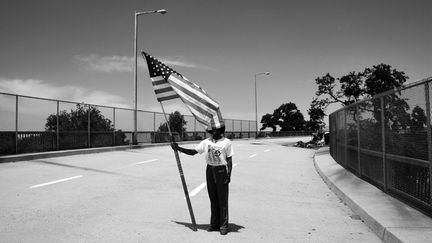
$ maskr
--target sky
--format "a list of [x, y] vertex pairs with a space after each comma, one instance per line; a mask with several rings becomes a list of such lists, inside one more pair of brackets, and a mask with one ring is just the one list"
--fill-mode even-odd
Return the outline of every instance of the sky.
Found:
[[[166, 9], [168, 14], [151, 14], [138, 16], [138, 50], [143, 50], [156, 57], [193, 82], [197, 83], [219, 103], [223, 118], [255, 120], [255, 100], [254, 77], [256, 73], [270, 72], [270, 76], [257, 76], [258, 119], [266, 113], [271, 113], [283, 103], [294, 102], [308, 120], [307, 111], [317, 89], [315, 79], [328, 73], [337, 77], [382, 63], [388, 64], [409, 76], [408, 83], [432, 76], [432, 0], [382, 0], [378, 1], [318, 0], [210, 1], [174, 0], [141, 1], [129, 0], [122, 1], [104, 0], [37, 0], [33, 1], [13, 0], [2, 0], [0, 10], [0, 92], [129, 108], [134, 108], [133, 44], [134, 40], [134, 11]], [[161, 108], [156, 101], [144, 59], [138, 55], [138, 109], [160, 112]], [[178, 110], [188, 115], [186, 108], [178, 102], [170, 102], [165, 105], [168, 112]], [[330, 106], [328, 113], [341, 107]]]

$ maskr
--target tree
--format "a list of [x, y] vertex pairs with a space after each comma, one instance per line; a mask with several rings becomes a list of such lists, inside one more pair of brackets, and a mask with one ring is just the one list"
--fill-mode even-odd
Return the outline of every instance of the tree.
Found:
[[336, 79], [328, 73], [324, 76], [316, 78], [315, 81], [317, 85], [316, 98], [323, 104], [322, 108], [324, 109], [328, 107], [328, 105], [335, 103], [339, 103], [345, 106], [353, 103], [365, 98], [369, 98], [380, 93], [393, 89], [401, 87], [405, 83], [408, 78], [404, 72], [392, 69], [390, 65], [385, 64], [381, 64], [375, 65], [371, 68], [367, 68], [362, 72], [352, 72], [337, 79], [338, 80], [340, 89], [338, 91], [337, 88]]
[[[58, 117], [58, 128], [57, 125], [57, 114], [52, 114], [47, 117], [45, 125], [45, 130], [48, 132], [55, 132], [59, 131], [59, 141], [60, 149], [69, 148], [79, 148], [91, 146], [94, 147], [103, 146], [120, 145], [127, 144], [126, 134], [120, 130], [116, 131], [113, 124], [110, 119], [105, 118], [97, 107], [91, 105], [77, 104], [75, 109], [71, 109], [69, 113], [65, 110], [59, 112]], [[90, 141], [88, 141], [88, 136], [87, 132], [89, 128], [89, 120], [90, 122]], [[81, 133], [75, 133], [79, 131]]]
[[[184, 117], [179, 111], [175, 111], [175, 112], [170, 114], [168, 119], [170, 126], [170, 128], [172, 132], [176, 132], [179, 134], [181, 134], [186, 131], [186, 128], [185, 127], [187, 123], [187, 121], [185, 121]], [[168, 132], [168, 128], [166, 122], [159, 125], [158, 131], [167, 132]]]
[[261, 121], [265, 121], [260, 131], [270, 126], [275, 132], [276, 128], [276, 125], [280, 127], [282, 131], [294, 131], [303, 130], [305, 126], [305, 122], [304, 117], [297, 107], [294, 103], [289, 102], [289, 103], [282, 104], [279, 108], [275, 109], [272, 115], [268, 114], [268, 113], [262, 117]]
[[410, 125], [411, 130], [416, 131], [424, 131], [426, 127], [427, 121], [427, 117], [424, 110], [420, 107], [418, 105], [414, 107], [412, 111]]
[[57, 114], [50, 114], [46, 120], [45, 129], [47, 131], [57, 131], [58, 128], [60, 132], [61, 131], [88, 131], [88, 126], [89, 116], [90, 114], [90, 131], [114, 131], [114, 127], [111, 121], [103, 116], [98, 108], [94, 106], [87, 106], [83, 104], [77, 104], [75, 110], [71, 109], [70, 113], [65, 110], [59, 112], [59, 126], [57, 129]]
[[261, 120], [262, 126], [260, 129], [261, 130], [263, 130], [269, 127], [270, 128], [272, 128], [272, 131], [275, 132], [277, 128], [277, 119], [271, 114], [268, 113], [264, 115]]
[[363, 73], [365, 78], [364, 87], [365, 93], [369, 95], [369, 96], [373, 96], [389, 90], [401, 87], [407, 80], [409, 76], [406, 76], [404, 72], [397, 71], [396, 69], [391, 69], [391, 66], [386, 64], [380, 64], [375, 66], [371, 69], [367, 67]]
[[310, 118], [310, 120], [306, 122], [306, 129], [309, 130], [318, 130], [322, 128], [325, 124], [323, 120], [325, 116], [325, 112], [323, 108], [322, 109], [323, 104], [319, 101], [317, 99], [313, 99], [309, 111], [308, 109], [308, 114]]

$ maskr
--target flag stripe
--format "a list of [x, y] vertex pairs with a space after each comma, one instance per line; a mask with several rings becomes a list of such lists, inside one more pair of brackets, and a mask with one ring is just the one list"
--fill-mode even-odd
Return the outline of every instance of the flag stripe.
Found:
[[191, 97], [174, 87], [175, 92], [180, 96], [184, 103], [191, 106], [195, 109], [201, 113], [206, 116], [211, 117], [216, 113], [216, 110], [214, 110], [200, 102], [195, 100]]
[[169, 83], [165, 80], [163, 79], [161, 80], [156, 80], [152, 82], [153, 86], [162, 85], [163, 84], [167, 84]]
[[174, 91], [170, 84], [161, 76], [157, 76], [152, 78], [151, 79], [155, 94], [158, 102], [179, 98], [178, 94]]
[[207, 124], [209, 124], [211, 119], [208, 117], [204, 116], [193, 108], [194, 107], [187, 106], [190, 111], [194, 116], [197, 120], [199, 122], [203, 124], [209, 125]]
[[219, 108], [216, 112], [216, 113], [213, 119], [211, 120], [215, 123], [215, 127], [221, 127], [219, 126], [224, 125], [224, 121], [221, 115], [220, 109]]
[[158, 97], [157, 95], [157, 100], [158, 102], [165, 101], [178, 98], [180, 97], [176, 94], [174, 95], [166, 96], [162, 97]]
[[155, 85], [153, 86], [154, 90], [162, 89], [167, 88], [171, 88], [172, 91], [172, 88], [170, 84], [166, 83], [167, 84]]
[[160, 81], [167, 82], [164, 78], [163, 76], [153, 76], [155, 77], [151, 77], [152, 82]]
[[157, 97], [161, 97], [172, 96], [177, 95], [179, 97], [177, 93], [173, 90], [172, 90], [168, 92], [158, 93], [156, 95]]
[[167, 88], [163, 88], [155, 89], [155, 92], [158, 96], [158, 94], [165, 93], [173, 91], [173, 88], [171, 87], [165, 87]]
[[156, 98], [159, 102], [178, 98], [180, 97], [173, 89], [169, 83], [162, 76], [159, 76], [151, 78], [153, 86], [154, 91], [156, 95]]
[[[205, 120], [210, 120], [213, 116], [214, 113], [208, 110], [206, 110], [199, 106], [191, 102], [180, 95], [180, 97], [186, 105], [191, 107], [192, 108], [196, 111], [197, 115], [200, 114], [200, 117]], [[204, 118], [207, 117], [209, 118]]]
[[176, 93], [180, 95], [180, 97], [181, 97], [202, 108], [203, 109], [207, 110], [208, 112], [212, 113], [216, 112], [219, 108], [212, 105], [207, 102], [200, 97], [195, 95], [195, 93], [192, 93], [175, 84], [172, 85], [172, 86]]
[[200, 97], [195, 93], [191, 92], [183, 87], [184, 86], [181, 86], [176, 83], [171, 83], [172, 87], [177, 91], [175, 92], [181, 92], [185, 95], [188, 96], [188, 99], [192, 99], [195, 100], [203, 105], [208, 107], [213, 110], [217, 110], [218, 108], [213, 105]]
[[187, 81], [182, 80], [181, 78], [175, 75], [170, 75], [169, 79], [168, 80], [171, 85], [173, 85], [173, 83], [177, 84], [182, 87], [186, 89], [190, 92], [195, 94], [198, 96], [202, 99], [213, 105], [213, 107], [219, 107], [219, 105], [206, 94], [204, 93], [200, 90], [190, 86], [187, 82]]

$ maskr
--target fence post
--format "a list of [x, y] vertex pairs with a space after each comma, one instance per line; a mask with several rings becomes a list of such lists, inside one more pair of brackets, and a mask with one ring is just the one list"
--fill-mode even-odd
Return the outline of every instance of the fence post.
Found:
[[88, 105], [88, 112], [87, 110], [88, 116], [88, 132], [87, 130], [88, 137], [87, 135], [88, 139], [87, 137], [88, 142], [88, 146], [90, 149], [91, 145], [91, 138], [90, 131], [91, 133], [90, 128], [90, 121], [91, 123], [90, 112], [91, 107], [92, 106]]
[[61, 149], [59, 147], [59, 128], [60, 130], [59, 125], [59, 101], [57, 100], [56, 116], [56, 148], [57, 150]]
[[358, 170], [359, 176], [361, 179], [362, 173], [361, 168], [362, 170], [361, 163], [361, 154], [360, 137], [360, 113], [359, 104], [357, 103], [355, 107], [356, 107], [356, 111], [357, 125], [357, 140], [358, 146], [357, 144], [358, 156], [357, 155], [358, 163]]
[[18, 154], [18, 95], [14, 96], [16, 97], [16, 101], [15, 118], [15, 153]]
[[248, 138], [250, 138], [250, 132], [251, 134], [250, 125], [250, 119], [248, 122]]
[[156, 112], [153, 112], [153, 129], [152, 138], [152, 142], [156, 142]]
[[115, 114], [115, 107], [113, 107], [113, 144], [115, 147], [116, 143], [116, 135], [115, 137], [116, 133], [116, 124], [115, 126], [116, 122], [115, 124], [116, 119]]
[[432, 176], [432, 144], [431, 117], [430, 97], [430, 86], [429, 82], [425, 82], [425, 92], [426, 104], [427, 124], [427, 135], [428, 149], [429, 169], [429, 187], [430, 191], [429, 194], [430, 200], [429, 200], [431, 205], [432, 203], [432, 184], [431, 180]]
[[157, 131], [156, 130], [156, 112], [153, 112], [153, 132]]
[[345, 166], [345, 168], [348, 168], [347, 159], [348, 150], [347, 145], [348, 138], [347, 133], [347, 114], [346, 116], [347, 111], [348, 110], [344, 109], [342, 114], [344, 115], [344, 124], [343, 122], [344, 128], [344, 155], [343, 162]]
[[387, 191], [387, 185], [388, 181], [387, 178], [388, 176], [386, 158], [386, 150], [385, 131], [385, 120], [384, 111], [385, 107], [384, 100], [384, 96], [380, 97], [381, 113], [381, 126], [382, 144], [383, 170], [383, 177], [384, 191]]
[[235, 129], [234, 128], [234, 118], [232, 121], [232, 127], [233, 133]]

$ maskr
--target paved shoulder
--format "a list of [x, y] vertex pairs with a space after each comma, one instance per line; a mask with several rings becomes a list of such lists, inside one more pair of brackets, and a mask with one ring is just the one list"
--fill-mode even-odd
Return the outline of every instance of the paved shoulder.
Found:
[[230, 198], [230, 220], [243, 228], [237, 239], [247, 239], [260, 242], [382, 242], [379, 238], [338, 198], [330, 190], [317, 173], [313, 165], [313, 157], [315, 150], [298, 148], [278, 145], [284, 143], [252, 144], [242, 146], [237, 149], [241, 158], [233, 175]]
[[432, 242], [432, 219], [383, 192], [370, 184], [360, 179], [336, 163], [330, 155], [325, 151], [321, 151], [315, 155], [315, 165], [319, 173], [329, 186], [344, 202], [348, 204], [357, 215], [382, 239], [387, 242]]

